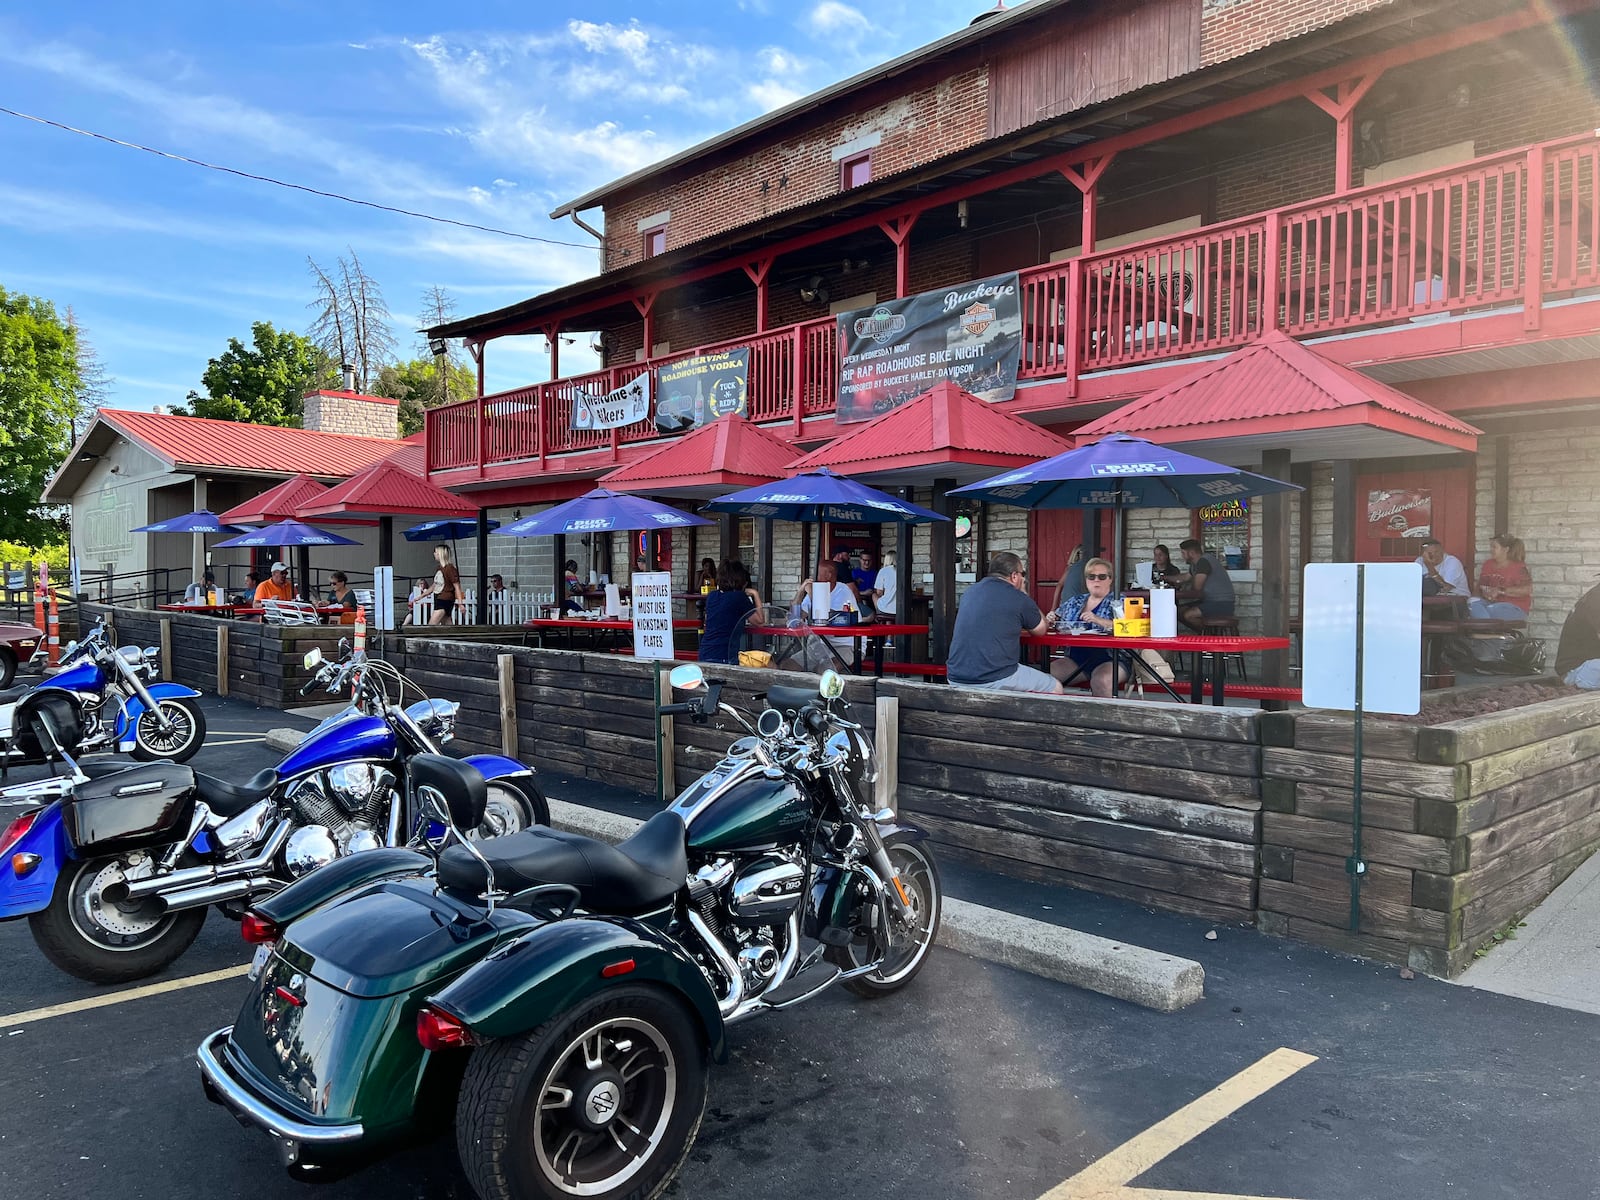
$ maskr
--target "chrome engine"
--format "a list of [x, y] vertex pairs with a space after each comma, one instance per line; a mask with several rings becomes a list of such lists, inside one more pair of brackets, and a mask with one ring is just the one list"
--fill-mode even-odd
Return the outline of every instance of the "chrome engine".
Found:
[[780, 852], [773, 852], [748, 863], [733, 879], [728, 895], [728, 908], [733, 924], [747, 928], [780, 925], [799, 907], [806, 871], [797, 857]]
[[290, 788], [286, 796], [301, 824], [290, 837], [284, 858], [292, 876], [299, 877], [339, 857], [382, 846], [391, 802], [397, 782], [396, 775], [384, 768], [365, 763], [341, 764], [300, 780]]

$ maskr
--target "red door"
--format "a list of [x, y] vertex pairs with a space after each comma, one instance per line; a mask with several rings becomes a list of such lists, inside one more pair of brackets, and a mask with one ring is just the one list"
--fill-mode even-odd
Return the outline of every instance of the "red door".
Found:
[[1363, 473], [1357, 476], [1355, 549], [1358, 562], [1411, 561], [1420, 553], [1420, 543], [1428, 537], [1436, 538], [1465, 565], [1470, 576], [1474, 576], [1477, 557], [1473, 500], [1474, 475], [1470, 466]]

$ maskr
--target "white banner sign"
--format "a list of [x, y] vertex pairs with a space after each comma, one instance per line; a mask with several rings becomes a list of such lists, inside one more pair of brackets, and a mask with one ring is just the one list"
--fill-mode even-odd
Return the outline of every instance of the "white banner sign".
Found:
[[670, 659], [674, 656], [672, 613], [672, 581], [670, 572], [635, 572], [631, 578], [631, 599], [635, 658], [643, 659]]
[[[1420, 708], [1421, 595], [1422, 568], [1416, 563], [1308, 564], [1304, 569], [1302, 654], [1303, 702], [1309, 708], [1351, 710], [1355, 707], [1358, 630], [1361, 643], [1362, 706], [1366, 712], [1416, 715]], [[1357, 623], [1359, 589], [1361, 618]]]
[[602, 396], [595, 397], [578, 390], [574, 393], [571, 421], [571, 429], [607, 429], [627, 426], [649, 417], [652, 402], [650, 373], [645, 372], [630, 382]]

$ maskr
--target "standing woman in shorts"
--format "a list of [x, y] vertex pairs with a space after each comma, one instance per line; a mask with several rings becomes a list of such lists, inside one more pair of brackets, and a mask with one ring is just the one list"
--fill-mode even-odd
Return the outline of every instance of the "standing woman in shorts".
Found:
[[450, 547], [444, 543], [434, 548], [434, 556], [438, 566], [433, 583], [433, 611], [429, 622], [432, 626], [453, 623], [453, 612], [460, 595], [460, 576], [453, 562]]

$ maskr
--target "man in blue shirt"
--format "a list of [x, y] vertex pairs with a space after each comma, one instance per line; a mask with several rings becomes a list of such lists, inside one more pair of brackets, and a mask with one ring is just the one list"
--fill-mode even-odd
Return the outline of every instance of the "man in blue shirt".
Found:
[[946, 668], [950, 685], [975, 689], [1063, 694], [1062, 686], [1050, 675], [1019, 662], [1021, 633], [1044, 634], [1048, 623], [1025, 589], [1026, 574], [1017, 555], [1003, 551], [992, 558], [988, 575], [968, 589], [959, 606]]

